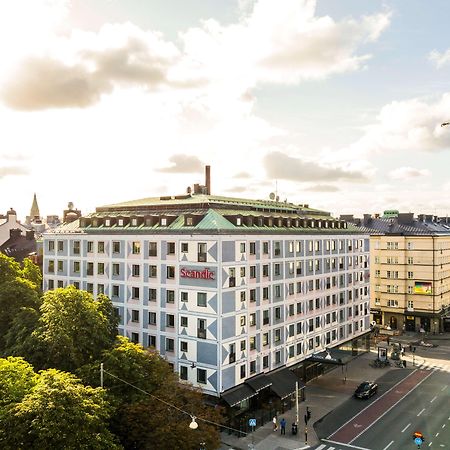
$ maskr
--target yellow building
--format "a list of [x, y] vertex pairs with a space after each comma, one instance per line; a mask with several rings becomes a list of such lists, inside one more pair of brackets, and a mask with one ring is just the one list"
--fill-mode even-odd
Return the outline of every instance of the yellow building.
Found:
[[427, 215], [419, 215], [416, 219], [412, 213], [399, 213], [395, 211], [386, 211], [383, 217], [372, 217], [366, 214], [363, 219], [349, 220], [349, 216], [345, 216], [347, 220], [364, 229], [371, 234], [370, 243], [370, 294], [371, 314], [374, 321], [383, 326], [406, 331], [422, 331], [435, 333], [445, 330], [450, 332], [450, 221]]

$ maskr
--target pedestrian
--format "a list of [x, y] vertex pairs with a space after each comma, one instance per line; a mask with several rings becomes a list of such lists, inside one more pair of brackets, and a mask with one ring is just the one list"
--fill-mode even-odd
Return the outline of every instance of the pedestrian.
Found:
[[281, 435], [285, 435], [286, 421], [283, 417], [280, 422], [281, 430]]
[[389, 347], [390, 343], [390, 338], [388, 335], [387, 340], [387, 344]]
[[272, 420], [273, 424], [273, 431], [277, 431], [278, 427], [277, 423], [277, 419], [275, 415]]

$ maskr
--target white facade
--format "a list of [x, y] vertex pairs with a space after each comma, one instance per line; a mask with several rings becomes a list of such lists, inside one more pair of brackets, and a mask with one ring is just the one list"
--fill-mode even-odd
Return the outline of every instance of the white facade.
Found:
[[186, 234], [181, 232], [170, 234], [144, 234], [96, 232], [91, 234], [81, 229], [76, 232], [68, 232], [62, 229], [44, 234], [44, 290], [73, 285], [97, 295], [103, 292], [111, 298], [120, 315], [120, 333], [145, 346], [154, 345], [183, 378], [201, 387], [207, 393], [216, 396], [257, 374], [296, 364], [314, 353], [340, 344], [367, 332], [369, 328], [369, 241], [367, 236], [338, 231], [310, 234]]
[[0, 216], [0, 246], [4, 244], [8, 240], [10, 239], [10, 234], [11, 230], [16, 229], [21, 230], [24, 234], [28, 229], [21, 224], [17, 219], [17, 215], [16, 215], [15, 211], [11, 210], [4, 216]]

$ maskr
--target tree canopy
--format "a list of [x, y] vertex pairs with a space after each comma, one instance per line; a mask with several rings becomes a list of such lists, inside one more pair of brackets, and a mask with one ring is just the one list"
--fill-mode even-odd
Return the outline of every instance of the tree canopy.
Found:
[[[43, 371], [38, 375], [34, 375], [35, 379], [34, 385], [26, 380], [23, 375], [30, 367], [20, 367], [20, 361], [12, 361], [19, 366], [17, 370], [22, 376], [16, 383], [22, 390], [16, 387], [18, 401], [13, 401], [3, 409], [2, 419], [0, 427], [0, 443], [2, 448], [14, 450], [21, 449], [40, 450], [44, 448], [61, 449], [117, 449], [121, 448], [113, 434], [107, 428], [111, 408], [105, 398], [105, 393], [102, 389], [85, 386], [73, 375], [53, 369]], [[27, 391], [25, 395], [21, 391]]]
[[46, 356], [45, 360], [41, 362], [43, 368], [55, 367], [64, 370], [73, 371], [85, 364], [99, 359], [101, 352], [112, 345], [117, 331], [118, 320], [114, 313], [110, 299], [103, 295], [99, 295], [96, 301], [89, 292], [78, 290], [72, 286], [47, 292], [43, 295], [40, 310], [41, 315], [36, 329], [33, 333], [37, 346]]

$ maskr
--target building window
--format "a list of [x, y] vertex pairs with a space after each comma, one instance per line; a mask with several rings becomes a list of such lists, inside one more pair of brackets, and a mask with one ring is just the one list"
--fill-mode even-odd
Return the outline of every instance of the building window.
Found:
[[413, 294], [413, 290], [414, 290], [413, 286], [408, 286], [407, 289], [408, 294]]
[[251, 255], [255, 255], [256, 253], [256, 243], [254, 242], [250, 242], [249, 252]]
[[231, 268], [230, 266], [229, 271], [229, 287], [235, 287], [235, 268]]
[[141, 248], [141, 243], [138, 241], [134, 241], [132, 244], [132, 253], [135, 254], [140, 254]]
[[149, 335], [148, 338], [148, 345], [149, 347], [153, 347], [156, 348], [156, 336], [154, 335]]
[[256, 300], [256, 289], [252, 289], [250, 290], [250, 294], [249, 298], [250, 302], [255, 302]]
[[[64, 286], [64, 282], [62, 280], [58, 280], [57, 283], [58, 288], [63, 288]], [[91, 293], [93, 293], [93, 289], [92, 287], [92, 291], [88, 291]]]
[[280, 298], [281, 296], [281, 286], [279, 285], [275, 285], [274, 290], [275, 288], [275, 298]]
[[197, 337], [202, 339], [206, 339], [206, 319], [197, 319]]
[[175, 277], [175, 267], [173, 266], [167, 266], [166, 274], [168, 279], [174, 279]]
[[188, 367], [186, 366], [180, 366], [180, 379], [183, 380], [188, 380]]
[[281, 268], [279, 263], [275, 263], [274, 266], [274, 274], [275, 276], [279, 276], [281, 273]]
[[80, 273], [80, 262], [78, 261], [74, 261], [73, 264], [73, 269], [74, 273]]
[[87, 252], [89, 253], [93, 253], [94, 249], [94, 242], [92, 241], [88, 241], [87, 244]]
[[197, 258], [198, 262], [206, 262], [207, 260], [207, 247], [206, 243], [198, 243], [197, 253]]
[[78, 255], [80, 254], [80, 241], [74, 241], [73, 244], [73, 254]]
[[48, 251], [52, 252], [53, 250], [54, 252], [55, 246], [55, 241], [48, 241]]
[[175, 301], [175, 291], [173, 290], [166, 290], [166, 303], [168, 303], [173, 304]]
[[264, 356], [263, 357], [263, 368], [265, 369], [269, 367], [269, 357], [270, 356], [266, 355]]
[[250, 374], [255, 374], [256, 372], [256, 361], [250, 361], [250, 365], [249, 368]]
[[414, 302], [412, 300], [408, 300], [408, 301], [407, 305], [408, 309], [413, 309], [414, 307]]
[[94, 273], [94, 263], [92, 262], [88, 262], [87, 265], [87, 274], [88, 276], [92, 276]]
[[251, 336], [250, 338], [249, 336], [249, 344], [250, 350], [255, 350], [256, 348], [256, 338], [255, 336]]
[[269, 333], [267, 332], [268, 333], [263, 333], [262, 338], [262, 344], [263, 346], [267, 346], [269, 343]]
[[105, 290], [104, 284], [98, 284], [97, 287], [97, 293], [98, 295], [103, 294], [104, 294]]
[[241, 340], [240, 343], [240, 349], [241, 351], [245, 351], [246, 349], [246, 342], [245, 340]]
[[180, 319], [180, 323], [181, 327], [188, 327], [188, 317], [186, 316], [181, 316]]
[[157, 256], [157, 242], [149, 242], [149, 256]]
[[138, 344], [139, 342], [139, 333], [137, 333], [133, 332], [132, 334], [131, 332], [131, 339], [132, 343]]
[[281, 329], [279, 328], [275, 330], [274, 335], [274, 341], [275, 343], [280, 342], [281, 338]]
[[262, 271], [263, 277], [268, 277], [269, 275], [269, 265], [266, 264], [262, 266]]
[[115, 262], [112, 266], [112, 275], [115, 276], [119, 276], [120, 274], [120, 265], [116, 263]]
[[119, 297], [119, 285], [113, 285], [112, 288], [112, 296], [115, 297]]
[[116, 241], [113, 241], [113, 253], [116, 254], [120, 253], [120, 242]]
[[269, 254], [269, 242], [263, 242], [263, 254]]
[[275, 354], [275, 364], [280, 364], [281, 362], [281, 351], [276, 351]]
[[270, 320], [269, 317], [269, 310], [264, 310], [263, 313], [263, 325], [269, 325]]
[[155, 312], [149, 312], [148, 319], [150, 325], [156, 325], [157, 321], [157, 316]]
[[281, 318], [281, 307], [276, 307], [274, 312], [275, 314], [275, 320], [280, 320]]
[[180, 341], [180, 351], [183, 352], [188, 352], [188, 342], [184, 341]]
[[245, 365], [241, 365], [240, 368], [240, 377], [241, 379], [246, 377], [246, 367]]
[[98, 263], [97, 266], [97, 274], [100, 275], [104, 275], [105, 271], [104, 263]]
[[256, 278], [256, 266], [250, 266], [250, 278], [252, 279]]
[[204, 292], [198, 292], [197, 295], [197, 306], [204, 307], [208, 306], [207, 305], [207, 294]]
[[154, 288], [149, 288], [149, 292], [148, 290], [149, 296], [149, 301], [156, 301], [157, 297], [157, 290]]
[[387, 306], [390, 307], [398, 307], [398, 300], [388, 300], [387, 302]]
[[139, 288], [139, 287], [132, 287], [132, 299], [139, 299], [139, 293], [140, 295]]
[[58, 261], [57, 262], [57, 271], [59, 272], [63, 272], [64, 268], [64, 262], [60, 260]]
[[166, 327], [168, 327], [173, 328], [175, 325], [175, 318], [173, 314], [167, 314], [166, 317]]
[[240, 253], [245, 253], [246, 249], [246, 244], [244, 243], [240, 243]]
[[174, 339], [170, 338], [166, 338], [165, 341], [165, 350], [168, 352], [173, 352], [174, 350]]
[[188, 302], [188, 292], [182, 291], [180, 294], [180, 298], [181, 302]]
[[99, 241], [97, 244], [97, 252], [100, 253], [104, 253], [105, 251], [105, 243], [103, 241]]
[[414, 277], [413, 273], [412, 271], [408, 271], [407, 274], [408, 279], [413, 279]]
[[255, 326], [256, 324], [256, 313], [251, 313], [249, 316], [249, 325], [251, 326]]
[[262, 294], [263, 301], [264, 300], [268, 300], [269, 298], [269, 288], [267, 287], [263, 287]]
[[175, 242], [168, 242], [167, 245], [167, 253], [168, 255], [175, 254]]
[[149, 278], [156, 278], [157, 276], [157, 266], [155, 265], [149, 265]]
[[245, 277], [246, 270], [245, 267], [241, 267], [240, 270], [240, 275], [242, 278]]
[[246, 325], [246, 317], [245, 315], [241, 315], [240, 318], [240, 326], [243, 327]]
[[202, 369], [198, 368], [197, 371], [197, 382], [202, 384], [206, 384], [207, 382], [207, 373], [205, 369]]
[[139, 320], [139, 310], [132, 310], [132, 322], [137, 322], [138, 324]]
[[58, 241], [58, 252], [63, 252], [64, 250], [64, 241]]
[[160, 220], [160, 225], [163, 226], [167, 226], [167, 218], [163, 217], [161, 217]]

